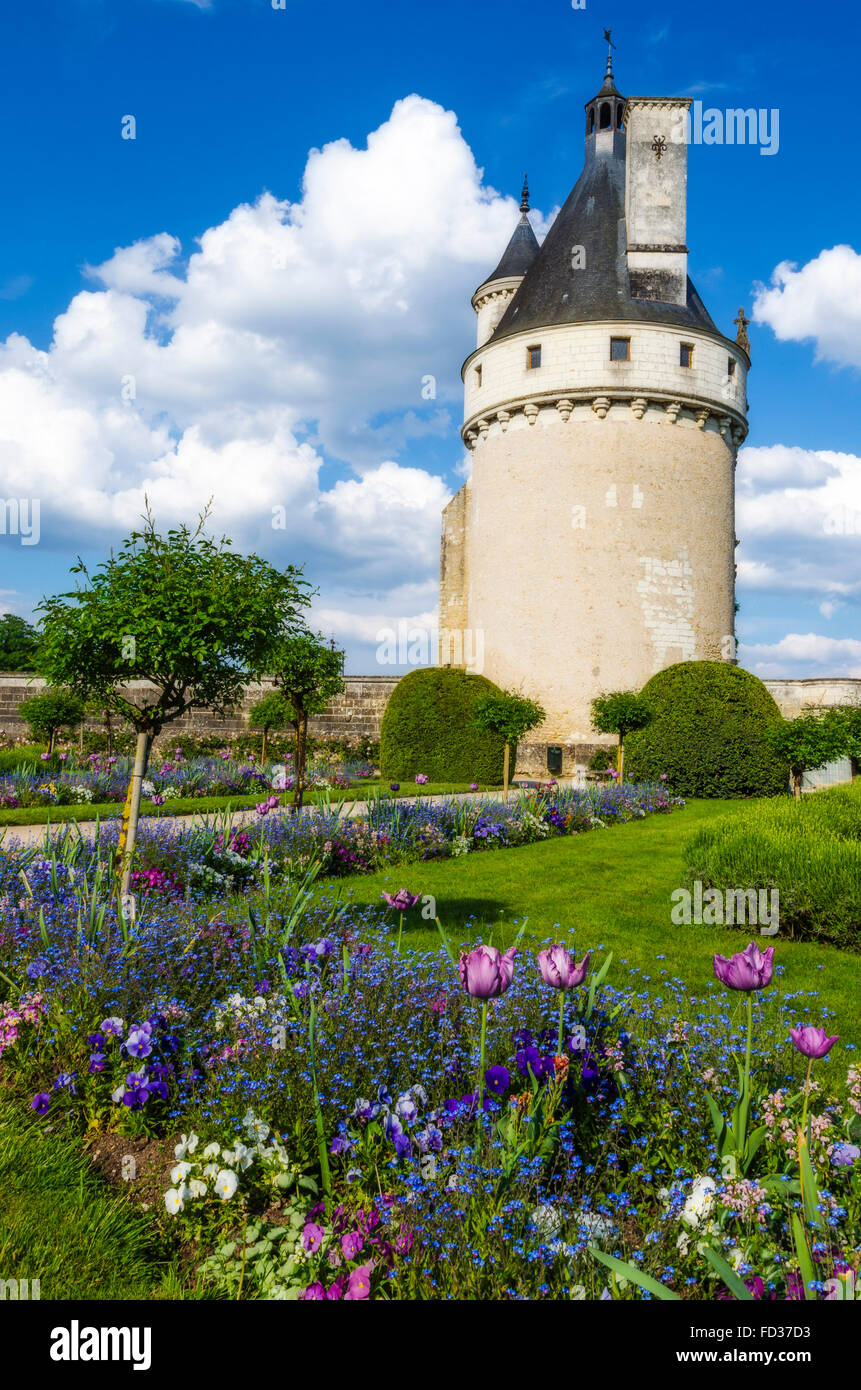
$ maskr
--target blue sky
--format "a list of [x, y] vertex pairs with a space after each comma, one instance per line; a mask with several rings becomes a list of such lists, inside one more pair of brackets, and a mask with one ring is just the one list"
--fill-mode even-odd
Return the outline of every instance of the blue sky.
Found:
[[[391, 622], [425, 622], [435, 603], [438, 507], [462, 480], [459, 366], [475, 340], [469, 293], [494, 264], [514, 224], [522, 172], [528, 167], [539, 232], [582, 169], [583, 104], [602, 81], [605, 25], [613, 25], [617, 84], [625, 94], [688, 94], [708, 105], [778, 108], [781, 146], [772, 158], [749, 146], [690, 149], [688, 224], [691, 275], [717, 324], [729, 335], [739, 304], [761, 306], [752, 329], [751, 432], [739, 466], [740, 624], [747, 665], [765, 675], [861, 672], [861, 488], [859, 386], [861, 363], [861, 202], [850, 93], [861, 25], [856, 7], [836, 6], [822, 20], [801, 4], [662, 5], [657, 11], [623, 0], [575, 10], [568, 0], [439, 1], [432, 6], [288, 0], [285, 11], [259, 0], [58, 0], [14, 9], [7, 1], [3, 20], [2, 157], [6, 214], [0, 222], [0, 497], [41, 497], [41, 542], [29, 547], [0, 535], [0, 607], [28, 615], [41, 593], [59, 588], [78, 549], [94, 561], [129, 528], [145, 490], [168, 521], [216, 494], [215, 525], [274, 558], [303, 563], [321, 590], [318, 619], [346, 642], [350, 670], [375, 670], [375, 631]], [[119, 379], [134, 378], [135, 402], [121, 401]], [[134, 115], [136, 139], [121, 139], [121, 119]], [[420, 395], [425, 374], [437, 378], [436, 399]], [[284, 507], [284, 526], [272, 533], [272, 507]]]

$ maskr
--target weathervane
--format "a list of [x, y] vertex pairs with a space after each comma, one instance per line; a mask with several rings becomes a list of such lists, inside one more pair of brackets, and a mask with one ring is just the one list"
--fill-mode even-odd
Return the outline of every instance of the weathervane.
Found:
[[604, 29], [604, 38], [608, 44], [608, 54], [607, 61], [606, 76], [612, 77], [612, 51], [616, 46], [611, 39], [611, 29]]

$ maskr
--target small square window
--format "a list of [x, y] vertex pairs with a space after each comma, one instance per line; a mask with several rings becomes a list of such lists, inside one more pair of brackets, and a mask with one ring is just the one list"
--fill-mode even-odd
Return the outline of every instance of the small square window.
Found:
[[475, 384], [476, 388], [480, 388], [482, 384], [482, 366], [480, 365], [475, 368]]
[[691, 368], [693, 364], [693, 358], [694, 348], [691, 344], [682, 343], [680, 346], [680, 365], [684, 368]]
[[611, 338], [610, 343], [610, 360], [616, 362], [630, 361], [630, 339], [626, 338]]
[[527, 369], [535, 369], [541, 367], [541, 345], [536, 346], [531, 346], [527, 348]]
[[727, 375], [731, 378], [735, 375], [736, 367], [736, 359], [730, 357], [728, 358]]

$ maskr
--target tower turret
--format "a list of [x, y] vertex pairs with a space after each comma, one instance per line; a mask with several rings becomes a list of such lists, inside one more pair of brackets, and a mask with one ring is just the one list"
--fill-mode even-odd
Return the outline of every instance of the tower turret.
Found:
[[[480, 324], [478, 346], [464, 364], [465, 401], [463, 439], [473, 454], [472, 476], [446, 509], [443, 525], [440, 661], [450, 661], [455, 650], [483, 653], [483, 674], [539, 700], [549, 714], [540, 739], [563, 748], [567, 773], [600, 741], [590, 726], [590, 700], [603, 690], [640, 688], [653, 673], [683, 659], [734, 659], [734, 463], [747, 429], [746, 376], [750, 360], [743, 344], [720, 333], [687, 275], [685, 235], [686, 147], [677, 137], [688, 102], [672, 98], [624, 98], [615, 87], [610, 53], [602, 87], [587, 105], [584, 170], [539, 249], [528, 242], [529, 264], [503, 262], [474, 296]], [[497, 322], [482, 318], [484, 294], [500, 288]], [[532, 766], [538, 771], [543, 746], [534, 746]]]
[[525, 175], [521, 199], [521, 217], [497, 267], [475, 292], [471, 302], [477, 315], [477, 346], [481, 347], [490, 337], [538, 252], [539, 245], [528, 216], [530, 209], [528, 179]]

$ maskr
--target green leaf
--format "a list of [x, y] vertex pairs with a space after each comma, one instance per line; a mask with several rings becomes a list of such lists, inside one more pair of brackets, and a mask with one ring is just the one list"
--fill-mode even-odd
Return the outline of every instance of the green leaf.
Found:
[[742, 1280], [722, 1256], [710, 1247], [706, 1247], [704, 1253], [706, 1258], [713, 1267], [736, 1298], [742, 1301], [754, 1301], [753, 1296]]
[[802, 1196], [807, 1221], [817, 1227], [821, 1226], [819, 1207], [820, 1202], [817, 1182], [810, 1158], [806, 1139], [802, 1136], [799, 1140], [799, 1155]]
[[591, 1255], [616, 1273], [641, 1287], [663, 1301], [680, 1301], [680, 1296], [666, 1286], [660, 1283], [633, 1266], [615, 1257], [600, 1251], [593, 1246], [587, 1247]]
[[809, 1284], [814, 1281], [815, 1275], [805, 1232], [797, 1213], [793, 1213], [791, 1224], [794, 1244], [804, 1286], [803, 1290], [806, 1301], [809, 1296]]
[[706, 1091], [706, 1099], [709, 1107], [720, 1156], [724, 1154], [727, 1134], [727, 1124], [718, 1107], [716, 1102], [710, 1093]]

